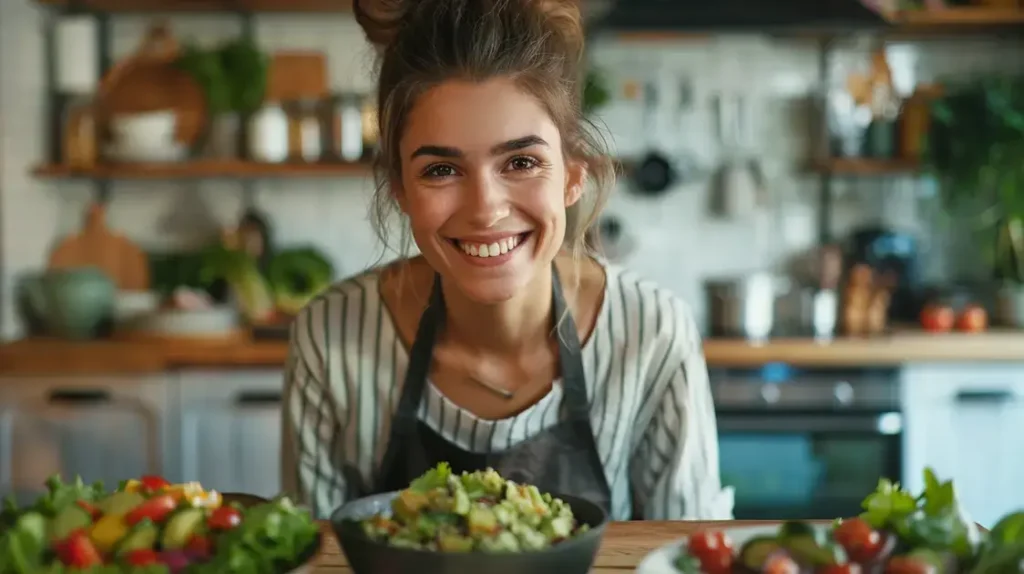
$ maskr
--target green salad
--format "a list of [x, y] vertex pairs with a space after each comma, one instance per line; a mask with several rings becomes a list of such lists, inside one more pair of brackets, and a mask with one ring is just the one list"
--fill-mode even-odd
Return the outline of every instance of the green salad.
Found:
[[218, 492], [204, 490], [198, 483], [172, 484], [159, 477], [149, 476], [123, 482], [114, 492], [107, 492], [101, 483], [86, 484], [80, 479], [67, 483], [55, 476], [47, 482], [48, 491], [28, 507], [19, 508], [11, 498], [5, 501], [0, 517], [0, 574], [277, 574], [292, 569], [315, 550], [320, 529], [308, 514], [283, 497], [247, 508], [224, 503]]
[[378, 514], [360, 522], [363, 531], [370, 539], [398, 547], [439, 552], [519, 552], [542, 550], [587, 531], [587, 525], [578, 523], [569, 505], [562, 500], [541, 492], [534, 486], [517, 484], [504, 479], [493, 469], [455, 475], [447, 464], [442, 463], [416, 480], [393, 500], [390, 515]]
[[864, 511], [860, 516], [837, 520], [827, 528], [800, 521], [786, 521], [773, 534], [751, 538], [735, 548], [726, 531], [703, 531], [690, 536], [675, 558], [676, 569], [682, 574], [986, 574], [1024, 574], [1024, 511], [1007, 515], [989, 532], [982, 531], [963, 513], [951, 481], [940, 481], [929, 468], [924, 475], [924, 491], [916, 496], [888, 480], [881, 480], [875, 492], [868, 495], [862, 504]]

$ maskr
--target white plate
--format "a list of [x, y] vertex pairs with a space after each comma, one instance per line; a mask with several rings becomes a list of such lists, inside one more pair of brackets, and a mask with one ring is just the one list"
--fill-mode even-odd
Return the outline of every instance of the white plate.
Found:
[[[636, 570], [637, 574], [681, 574], [673, 564], [687, 538], [682, 538], [677, 541], [659, 548], [647, 555], [638, 566]], [[747, 541], [755, 537], [764, 536], [773, 536], [778, 532], [780, 525], [776, 523], [747, 527], [725, 528], [719, 530], [726, 534], [737, 550]], [[813, 525], [814, 529], [825, 530], [827, 525]]]

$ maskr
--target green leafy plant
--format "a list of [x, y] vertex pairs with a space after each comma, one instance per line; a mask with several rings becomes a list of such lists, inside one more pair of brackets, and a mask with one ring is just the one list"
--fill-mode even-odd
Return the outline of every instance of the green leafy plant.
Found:
[[595, 68], [588, 71], [585, 77], [583, 95], [582, 109], [585, 114], [589, 114], [594, 112], [606, 105], [611, 98], [610, 90], [606, 76], [601, 70]]
[[235, 39], [212, 49], [204, 49], [193, 44], [186, 46], [179, 60], [180, 67], [191, 74], [204, 89], [211, 112], [217, 114], [235, 112], [245, 114], [256, 110], [262, 102], [266, 92], [269, 70], [269, 57], [251, 41], [244, 39]]
[[926, 147], [925, 160], [932, 173], [937, 176], [942, 199], [947, 209], [969, 215], [976, 222], [972, 232], [976, 233], [997, 279], [1024, 285], [1024, 77], [992, 77], [966, 84], [948, 86], [944, 94], [932, 103], [933, 122]]

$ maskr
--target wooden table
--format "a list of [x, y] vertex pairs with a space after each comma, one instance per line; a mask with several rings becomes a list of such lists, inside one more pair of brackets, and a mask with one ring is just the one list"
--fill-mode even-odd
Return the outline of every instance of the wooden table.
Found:
[[[615, 522], [610, 524], [603, 538], [603, 542], [591, 574], [620, 574], [633, 571], [647, 553], [661, 546], [694, 532], [714, 528], [748, 526], [765, 523], [754, 521], [695, 522], [676, 522], [639, 521], [635, 522]], [[312, 574], [346, 574], [352, 572], [333, 535], [325, 523], [325, 545]]]

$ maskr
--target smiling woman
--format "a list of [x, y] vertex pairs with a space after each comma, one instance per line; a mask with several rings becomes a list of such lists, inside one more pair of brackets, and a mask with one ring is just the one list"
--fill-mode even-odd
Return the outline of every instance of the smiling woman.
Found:
[[592, 500], [615, 517], [729, 519], [733, 494], [720, 486], [715, 418], [699, 336], [687, 307], [671, 293], [586, 253], [584, 236], [602, 209], [614, 180], [610, 160], [580, 111], [582, 32], [578, 9], [572, 0], [357, 0], [355, 12], [369, 39], [380, 49], [379, 104], [380, 149], [373, 224], [386, 244], [398, 228], [403, 249], [412, 239], [422, 253], [348, 279], [316, 298], [294, 322], [286, 385], [283, 480], [287, 490], [322, 515], [348, 499], [401, 488], [441, 461], [460, 472], [492, 467], [511, 480]]

